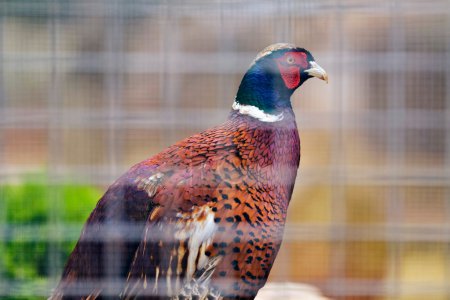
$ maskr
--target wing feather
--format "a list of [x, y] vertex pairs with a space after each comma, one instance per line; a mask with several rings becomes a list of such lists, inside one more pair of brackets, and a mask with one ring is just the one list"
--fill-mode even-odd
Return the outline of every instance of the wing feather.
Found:
[[156, 205], [149, 192], [154, 190], [156, 185], [146, 185], [143, 189], [135, 181], [135, 172], [130, 171], [115, 182], [99, 201], [89, 217], [82, 231], [81, 236], [67, 262], [61, 280], [49, 299], [72, 298], [76, 299], [85, 298], [95, 299], [101, 294], [117, 294], [121, 291], [115, 291], [115, 285], [117, 281], [124, 280], [140, 242], [146, 219], [150, 211], [154, 213]]
[[[157, 205], [150, 213], [147, 219], [140, 245], [137, 249], [127, 277], [127, 282], [122, 293], [123, 298], [138, 296], [172, 296], [178, 293], [184, 284], [193, 279], [197, 271], [204, 268], [210, 260], [206, 253], [207, 249], [211, 246], [217, 227], [214, 221], [215, 215], [208, 203], [209, 194], [215, 187], [206, 188], [204, 175], [205, 165], [198, 165], [185, 170], [173, 172], [153, 200]], [[153, 281], [149, 282], [150, 277]]]

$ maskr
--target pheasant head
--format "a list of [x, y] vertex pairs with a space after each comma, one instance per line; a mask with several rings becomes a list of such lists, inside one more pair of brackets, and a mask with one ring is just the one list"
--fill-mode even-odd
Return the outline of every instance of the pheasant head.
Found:
[[294, 91], [310, 78], [315, 77], [328, 82], [328, 76], [326, 72], [315, 60], [311, 53], [305, 49], [297, 47], [291, 44], [277, 43], [267, 47], [259, 53], [242, 79], [235, 101], [233, 108], [237, 109], [243, 106], [251, 106], [265, 114], [275, 116], [284, 110], [291, 108], [290, 98]]

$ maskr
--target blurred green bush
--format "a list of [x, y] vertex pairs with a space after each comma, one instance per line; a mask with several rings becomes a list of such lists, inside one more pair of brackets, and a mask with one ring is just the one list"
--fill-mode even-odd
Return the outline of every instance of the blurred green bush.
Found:
[[1, 277], [18, 283], [14, 288], [22, 291], [15, 290], [13, 294], [24, 296], [3, 298], [9, 293], [4, 291], [0, 297], [4, 299], [40, 299], [29, 294], [36, 285], [45, 288], [49, 284], [48, 279], [59, 277], [66, 260], [75, 245], [84, 223], [101, 195], [100, 189], [91, 186], [68, 184], [51, 184], [44, 180], [45, 176], [28, 176], [20, 184], [0, 185], [0, 267]]

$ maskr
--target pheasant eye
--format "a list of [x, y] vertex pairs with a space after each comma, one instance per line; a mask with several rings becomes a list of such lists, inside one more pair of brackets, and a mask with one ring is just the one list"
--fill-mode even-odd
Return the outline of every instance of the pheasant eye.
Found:
[[295, 59], [291, 56], [289, 56], [286, 58], [286, 62], [289, 64], [294, 64], [295, 63]]

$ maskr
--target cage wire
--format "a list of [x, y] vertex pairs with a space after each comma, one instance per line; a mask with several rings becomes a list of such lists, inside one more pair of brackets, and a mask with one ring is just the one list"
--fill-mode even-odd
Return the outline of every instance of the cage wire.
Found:
[[[310, 81], [297, 91], [292, 99], [302, 142], [301, 166], [291, 204], [283, 244], [270, 277], [272, 283], [292, 282], [313, 285], [331, 299], [448, 299], [450, 295], [450, 8], [448, 1], [383, 0], [255, 1], [104, 1], [36, 1], [0, 1], [0, 253], [0, 298], [45, 298], [56, 285], [68, 255], [79, 236], [82, 225], [107, 185], [134, 164], [156, 153], [180, 139], [226, 119], [242, 76], [258, 51], [275, 42], [287, 41], [309, 49], [331, 77], [329, 86]], [[105, 259], [111, 262], [117, 259], [112, 251]]]

